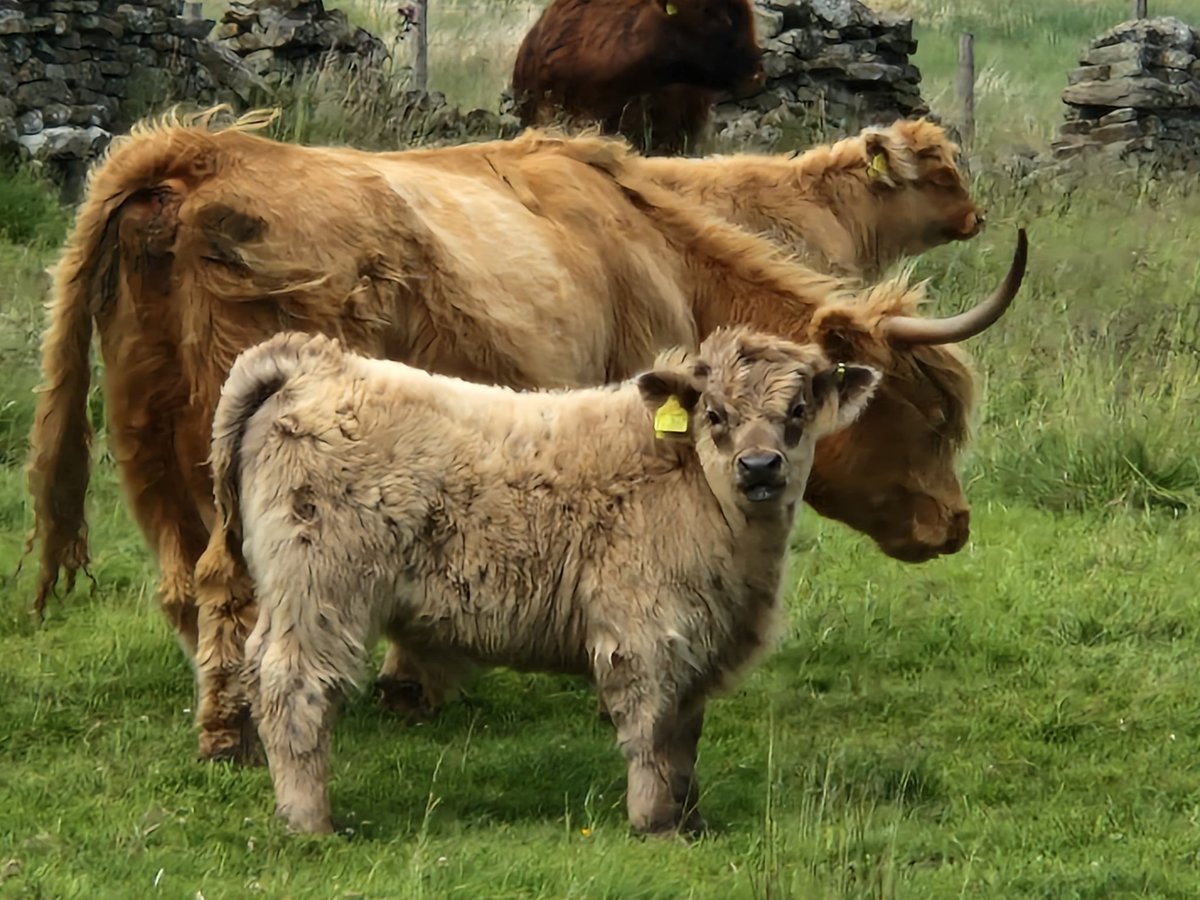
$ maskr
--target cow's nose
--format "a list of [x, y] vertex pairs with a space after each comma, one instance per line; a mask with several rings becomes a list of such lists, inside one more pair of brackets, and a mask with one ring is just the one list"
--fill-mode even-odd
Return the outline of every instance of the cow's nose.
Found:
[[954, 514], [950, 526], [947, 540], [940, 550], [942, 554], [947, 555], [955, 553], [962, 549], [969, 539], [970, 529], [969, 523], [970, 514], [967, 509]]
[[738, 458], [737, 463], [739, 477], [745, 482], [759, 482], [776, 480], [782, 468], [783, 456], [776, 452], [746, 453]]

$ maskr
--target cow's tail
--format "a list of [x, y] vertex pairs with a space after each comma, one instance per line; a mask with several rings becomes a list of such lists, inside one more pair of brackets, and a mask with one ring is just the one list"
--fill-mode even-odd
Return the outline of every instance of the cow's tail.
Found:
[[246, 431], [254, 415], [301, 372], [325, 378], [341, 360], [341, 347], [334, 338], [286, 331], [240, 353], [228, 373], [214, 416], [210, 462], [212, 471], [216, 516], [208, 545], [196, 564], [195, 578], [200, 628], [196, 660], [199, 682], [197, 713], [201, 758], [255, 758], [257, 742], [251, 725], [243, 665], [246, 640], [258, 616], [252, 580], [242, 551], [243, 524], [240, 504], [241, 456], [254, 450], [245, 446]]
[[[216, 152], [210, 125], [222, 106], [185, 118], [173, 113], [136, 125], [129, 135], [114, 140], [105, 159], [90, 172], [85, 197], [54, 273], [53, 295], [41, 350], [43, 379], [35, 412], [27, 477], [36, 519], [24, 547], [27, 555], [40, 539], [43, 544], [34, 610], [42, 616], [47, 598], [57, 583], [60, 571], [66, 569], [68, 590], [72, 589], [77, 571], [88, 572], [87, 527], [85, 513], [92, 431], [87, 412], [91, 368], [90, 351], [94, 318], [114, 306], [122, 289], [122, 250], [127, 248], [146, 258], [156, 237], [167, 234], [183, 193], [214, 172]], [[231, 127], [242, 130], [264, 127], [275, 114], [258, 111], [246, 115]]]

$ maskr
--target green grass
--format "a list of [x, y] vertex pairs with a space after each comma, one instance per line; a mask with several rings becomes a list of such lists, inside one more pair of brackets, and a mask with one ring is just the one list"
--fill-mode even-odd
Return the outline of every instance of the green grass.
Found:
[[[913, 568], [885, 559], [864, 539], [806, 512], [798, 528], [783, 645], [733, 693], [712, 704], [699, 759], [712, 834], [694, 846], [629, 838], [623, 811], [623, 766], [587, 689], [570, 679], [490, 672], [436, 723], [405, 729], [362, 696], [351, 699], [335, 733], [332, 798], [345, 834], [326, 840], [287, 836], [273, 818], [268, 772], [196, 763], [191, 674], [152, 600], [153, 565], [127, 514], [103, 451], [90, 503], [96, 593], [85, 582], [39, 626], [30, 616], [34, 559], [13, 579], [30, 516], [22, 473], [48, 265], [55, 257], [57, 211], [37, 186], [0, 181], [0, 198], [15, 190], [26, 203], [0, 252], [0, 674], [0, 897], [406, 897], [1191, 898], [1200, 895], [1200, 729], [1200, 681], [1195, 676], [1200, 613], [1191, 573], [1200, 554], [1200, 311], [1200, 193], [1188, 179], [1129, 176], [1017, 183], [985, 166], [975, 181], [991, 223], [981, 238], [930, 252], [916, 264], [938, 312], [952, 313], [990, 290], [1006, 266], [1016, 225], [1029, 226], [1032, 253], [1025, 289], [1003, 322], [970, 344], [986, 396], [963, 472], [974, 507], [972, 543], [957, 556]], [[949, 84], [957, 31], [973, 29], [984, 72], [980, 118], [984, 157], [1048, 138], [1062, 113], [1057, 98], [1079, 46], [1126, 13], [1123, 2], [994, 5], [915, 3], [927, 87]], [[473, 105], [501, 88], [473, 69], [466, 49], [462, 71], [435, 56], [455, 101]], [[465, 36], [503, 32], [435, 0]], [[332, 114], [322, 126], [357, 133]]]

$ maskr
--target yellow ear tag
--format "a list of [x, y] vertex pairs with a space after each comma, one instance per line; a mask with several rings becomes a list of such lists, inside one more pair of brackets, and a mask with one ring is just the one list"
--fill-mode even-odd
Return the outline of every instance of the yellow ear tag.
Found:
[[888, 174], [889, 169], [886, 157], [883, 153], [876, 153], [871, 159], [869, 167], [869, 175], [873, 178], [878, 178]]
[[672, 394], [655, 413], [654, 424], [657, 437], [662, 438], [665, 432], [686, 433], [688, 429], [689, 417], [687, 411], [683, 409], [677, 397]]
[[836, 377], [838, 382], [840, 383], [844, 382], [846, 372], [846, 368], [844, 362], [838, 362], [836, 368]]
[[665, 11], [668, 16], [673, 16], [678, 13], [678, 9], [674, 3], [668, 2], [665, 6]]

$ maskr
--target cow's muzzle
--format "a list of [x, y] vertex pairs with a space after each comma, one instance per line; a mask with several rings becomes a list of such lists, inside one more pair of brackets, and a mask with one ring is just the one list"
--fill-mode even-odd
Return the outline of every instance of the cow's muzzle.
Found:
[[747, 499], [755, 503], [768, 501], [778, 498], [784, 491], [787, 481], [783, 473], [783, 455], [776, 452], [754, 452], [743, 454], [737, 458], [736, 467], [738, 488]]

